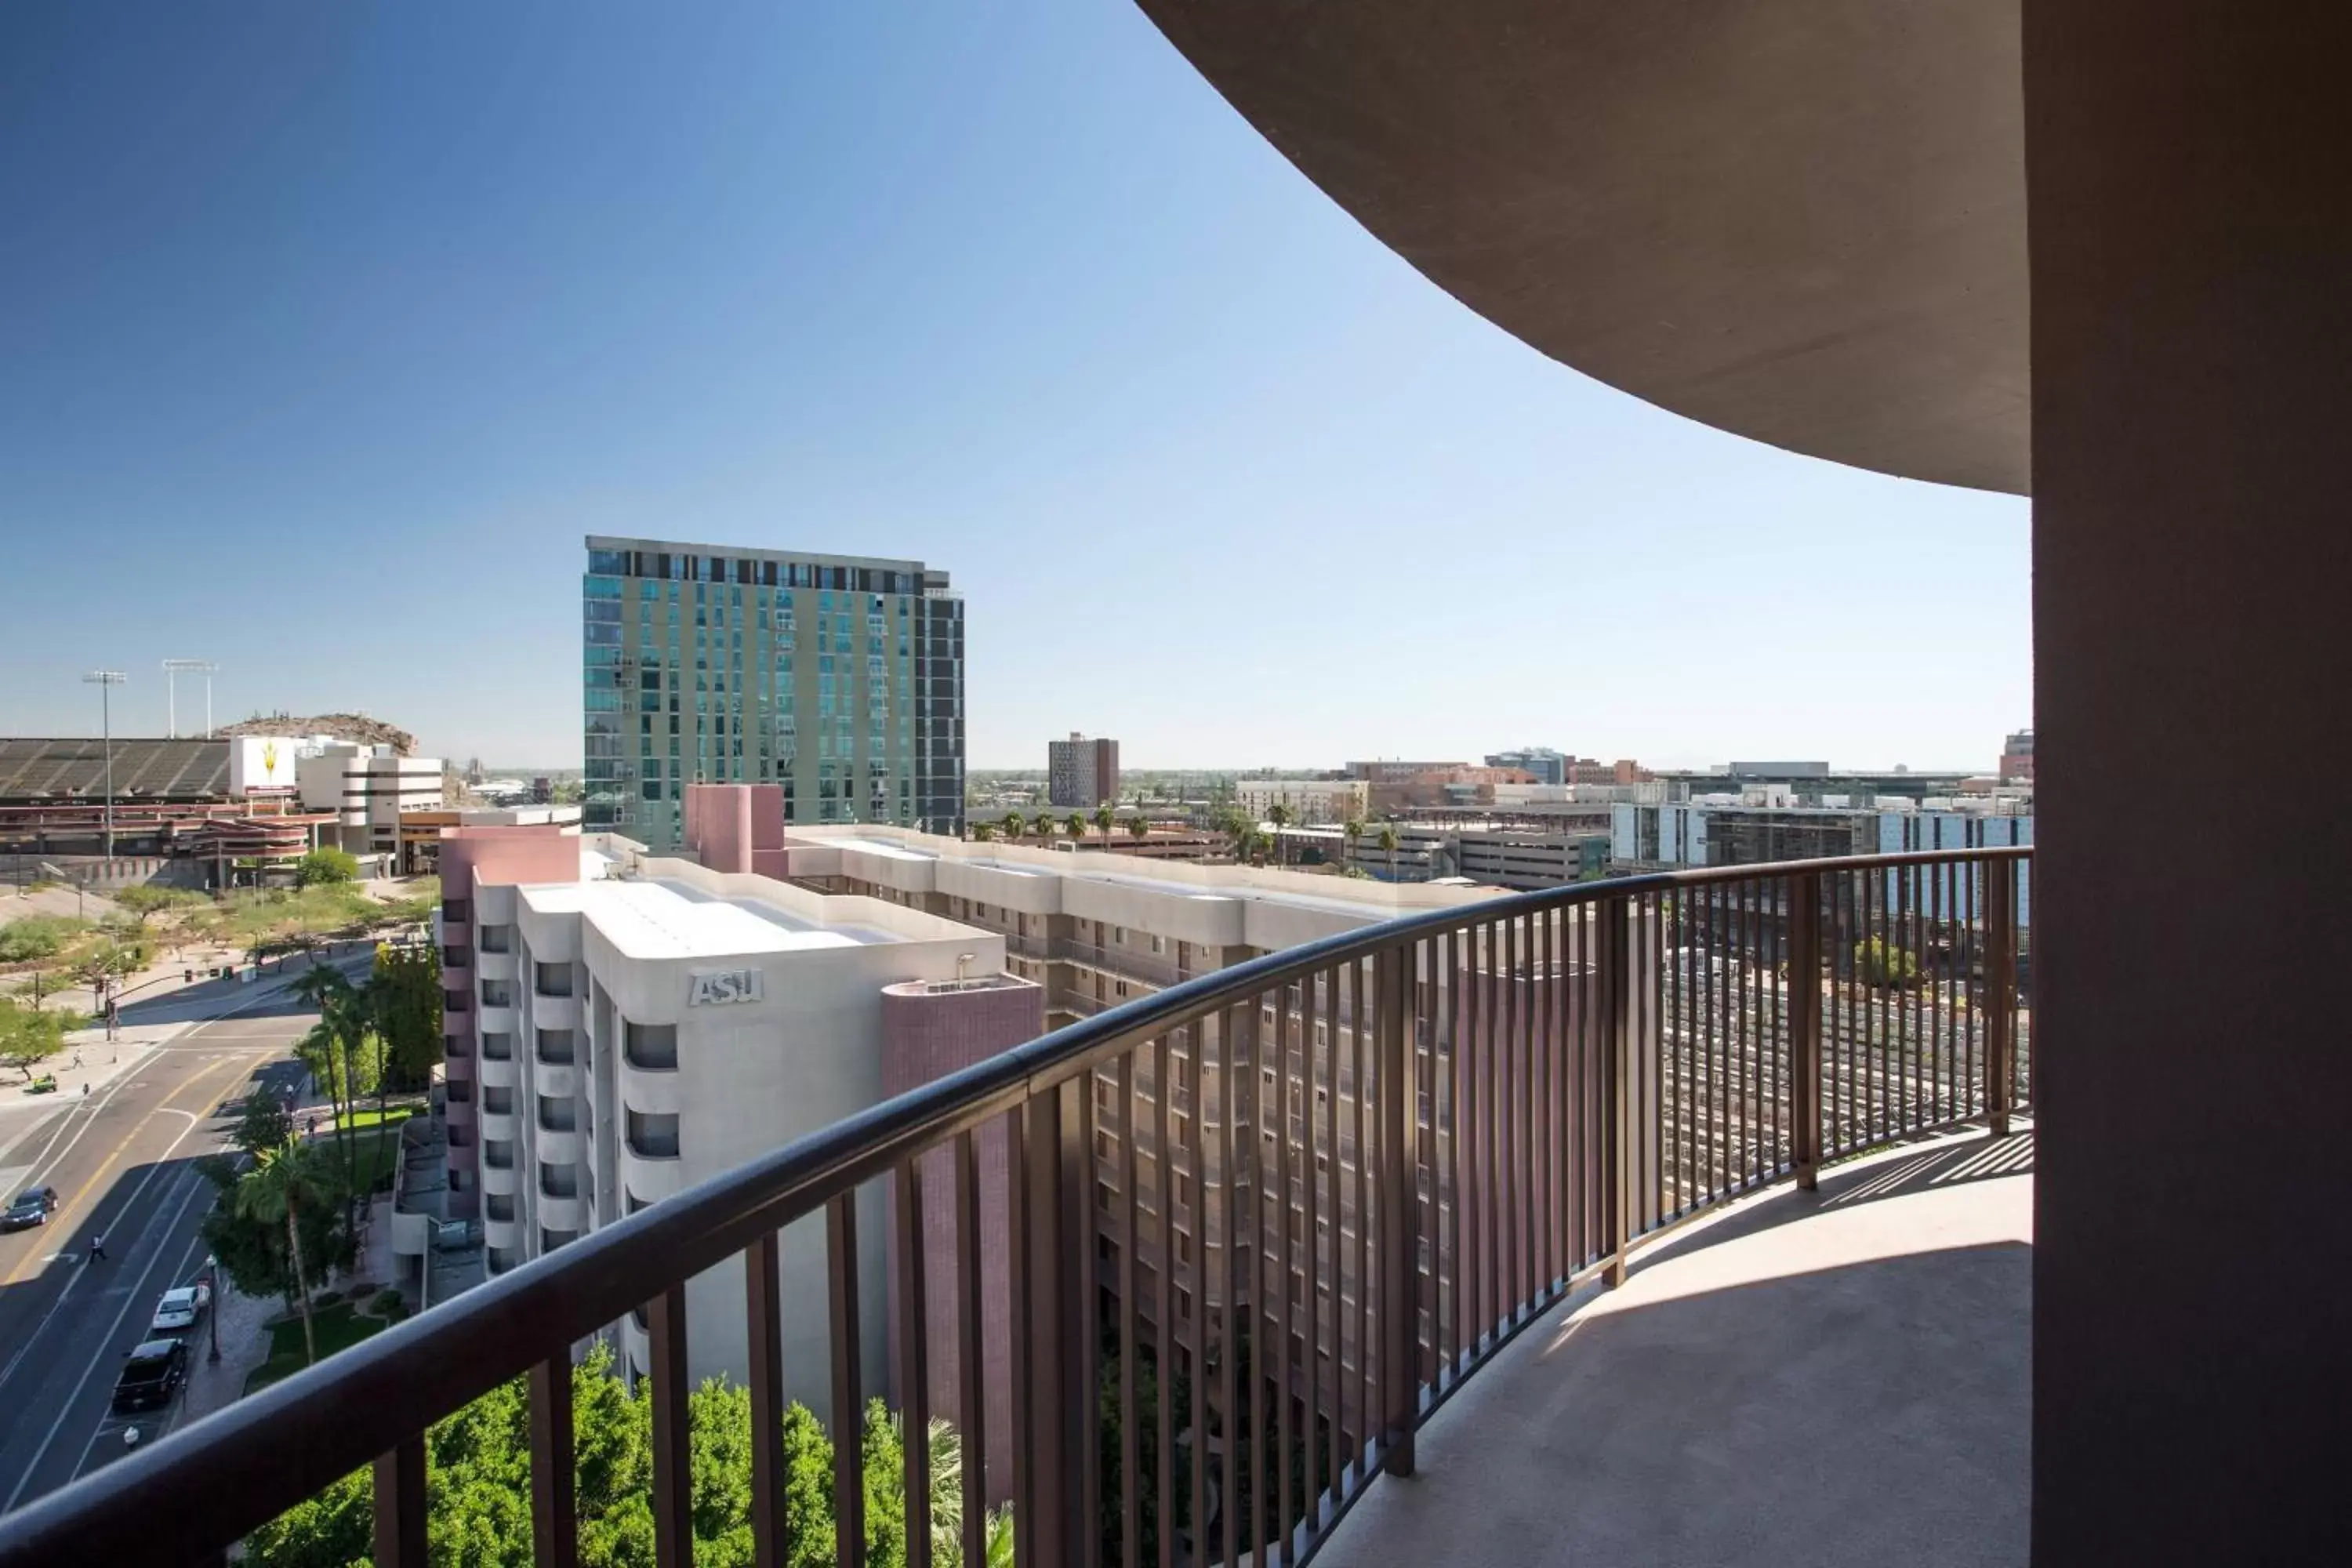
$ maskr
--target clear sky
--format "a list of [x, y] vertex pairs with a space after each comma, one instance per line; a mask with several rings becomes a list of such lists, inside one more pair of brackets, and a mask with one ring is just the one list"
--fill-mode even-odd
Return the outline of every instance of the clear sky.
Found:
[[0, 733], [94, 732], [93, 666], [123, 668], [118, 732], [162, 732], [164, 657], [216, 658], [219, 714], [359, 708], [416, 731], [425, 750], [511, 763], [577, 765], [580, 540], [595, 531], [929, 560], [967, 595], [970, 763], [1042, 766], [1045, 740], [1074, 728], [1119, 737], [1130, 765], [1331, 764], [1360, 755], [1464, 756], [1525, 742], [1668, 763], [1795, 755], [1859, 765], [1990, 766], [2003, 731], [2031, 719], [2026, 504], [1895, 480], [1776, 452], [1666, 415], [1548, 361], [1465, 310], [1361, 231], [1253, 132], [1124, 0], [596, 5], [23, 4], [0, 12]]

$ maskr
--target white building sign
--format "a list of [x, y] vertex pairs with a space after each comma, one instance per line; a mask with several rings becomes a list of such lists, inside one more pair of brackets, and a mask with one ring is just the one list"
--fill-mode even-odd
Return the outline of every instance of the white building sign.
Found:
[[688, 1005], [719, 1005], [757, 1002], [762, 999], [762, 973], [756, 968], [723, 971], [695, 971], [690, 973]]

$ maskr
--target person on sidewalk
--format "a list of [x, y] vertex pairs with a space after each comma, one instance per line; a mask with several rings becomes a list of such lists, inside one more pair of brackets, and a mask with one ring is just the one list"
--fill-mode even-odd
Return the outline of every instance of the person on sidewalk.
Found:
[[94, 1264], [107, 1259], [107, 1254], [104, 1247], [104, 1237], [100, 1234], [93, 1233], [89, 1240], [89, 1263]]

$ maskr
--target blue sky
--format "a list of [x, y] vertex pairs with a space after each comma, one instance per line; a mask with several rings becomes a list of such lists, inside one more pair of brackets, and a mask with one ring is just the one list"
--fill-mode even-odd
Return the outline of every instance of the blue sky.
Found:
[[1120, 736], [1130, 765], [1332, 764], [1357, 755], [1463, 755], [1527, 742], [1676, 764], [1769, 754], [1878, 765], [1990, 765], [2003, 731], [2031, 718], [2026, 503], [1881, 478], [1770, 450], [1666, 415], [1546, 360], [1465, 310], [1359, 229], [1246, 126], [1124, 0], [781, 5], [9, 5], [0, 16], [0, 734], [93, 731], [91, 667], [123, 668], [118, 730], [161, 732], [164, 657], [218, 659], [217, 710], [362, 709], [416, 731], [427, 750], [515, 763], [576, 764], [580, 539], [596, 531], [928, 559], [968, 596], [971, 764], [1042, 764], [1045, 740], [1073, 728]]

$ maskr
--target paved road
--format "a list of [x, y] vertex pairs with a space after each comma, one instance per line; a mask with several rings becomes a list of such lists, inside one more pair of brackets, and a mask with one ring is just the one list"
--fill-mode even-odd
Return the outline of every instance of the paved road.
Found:
[[[222, 1148], [230, 1122], [219, 1113], [265, 1081], [284, 1093], [302, 1077], [288, 1047], [315, 1022], [315, 1014], [284, 1012], [267, 995], [253, 998], [242, 1013], [194, 1026], [87, 1100], [0, 1121], [0, 1182], [10, 1194], [35, 1182], [57, 1187], [63, 1205], [49, 1226], [0, 1236], [0, 1512], [49, 1491], [125, 1450], [122, 1423], [107, 1414], [112, 1384], [122, 1355], [142, 1338], [159, 1294], [195, 1276], [205, 1253], [196, 1231], [210, 1205], [210, 1188], [194, 1162]], [[176, 1405], [139, 1417], [142, 1441], [161, 1436], [178, 1416]], [[91, 1233], [105, 1237], [108, 1261], [86, 1261]]]

